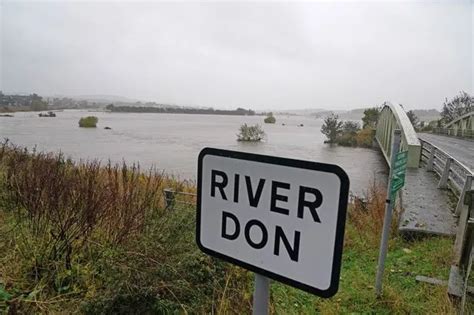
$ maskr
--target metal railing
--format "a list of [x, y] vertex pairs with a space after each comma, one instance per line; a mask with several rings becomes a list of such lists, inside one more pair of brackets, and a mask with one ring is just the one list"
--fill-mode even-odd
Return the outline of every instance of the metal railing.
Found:
[[433, 133], [448, 136], [459, 137], [461, 138], [474, 139], [474, 130], [469, 129], [451, 128], [433, 128]]
[[458, 217], [462, 208], [466, 192], [472, 189], [472, 184], [474, 173], [466, 166], [436, 146], [424, 140], [420, 140], [422, 146], [420, 162], [425, 165], [427, 170], [435, 172], [440, 178], [438, 185], [438, 188], [444, 189], [447, 188], [451, 190], [459, 199], [455, 211], [455, 215]]

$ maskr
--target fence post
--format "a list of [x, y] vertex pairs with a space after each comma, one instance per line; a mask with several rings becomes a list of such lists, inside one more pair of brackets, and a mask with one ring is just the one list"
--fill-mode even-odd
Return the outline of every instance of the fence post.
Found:
[[448, 282], [448, 294], [459, 297], [463, 296], [465, 292], [464, 286], [466, 282], [466, 275], [469, 273], [471, 265], [471, 257], [473, 246], [474, 231], [473, 226], [474, 221], [471, 216], [474, 209], [474, 189], [466, 192], [465, 197], [463, 201], [464, 205], [460, 215], [458, 229], [454, 246], [454, 258]]
[[431, 148], [429, 160], [427, 164], [427, 170], [429, 171], [433, 171], [434, 160], [436, 151], [436, 147], [432, 145], [432, 148]]
[[450, 170], [452, 159], [451, 157], [448, 157], [446, 161], [445, 167], [442, 175], [438, 185], [438, 188], [443, 189], [447, 188], [447, 185], [449, 177]]
[[464, 199], [466, 198], [466, 194], [472, 187], [472, 175], [467, 175], [465, 181], [460, 197], [455, 210], [455, 215], [458, 216], [460, 215], [461, 211], [464, 206]]
[[471, 214], [470, 213], [473, 209], [474, 190], [470, 190], [465, 193], [465, 196], [462, 201], [463, 206], [462, 206], [461, 210], [456, 238], [454, 246], [454, 265], [462, 265], [462, 260], [465, 244], [466, 237], [466, 233], [468, 229], [468, 222], [470, 218]]
[[175, 194], [174, 190], [173, 190], [169, 188], [163, 190], [165, 198], [165, 209], [172, 208], [173, 208], [175, 201]]

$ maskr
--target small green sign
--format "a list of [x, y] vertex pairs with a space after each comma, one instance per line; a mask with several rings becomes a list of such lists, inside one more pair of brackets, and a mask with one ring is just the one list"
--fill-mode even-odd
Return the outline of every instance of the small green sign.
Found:
[[393, 167], [391, 183], [391, 194], [394, 194], [400, 189], [404, 186], [405, 180], [405, 176], [406, 168], [408, 157], [408, 151], [402, 151], [404, 152], [400, 152], [396, 155]]

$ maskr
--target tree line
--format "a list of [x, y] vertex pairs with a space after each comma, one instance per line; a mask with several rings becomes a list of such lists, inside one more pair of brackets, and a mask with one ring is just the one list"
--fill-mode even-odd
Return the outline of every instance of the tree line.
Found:
[[120, 112], [143, 113], [166, 113], [189, 114], [197, 114], [220, 115], [246, 115], [251, 116], [255, 115], [255, 111], [250, 109], [238, 108], [234, 110], [222, 110], [211, 108], [202, 108], [180, 107], [154, 107], [132, 106], [116, 106], [112, 104], [106, 105], [106, 109], [112, 112]]

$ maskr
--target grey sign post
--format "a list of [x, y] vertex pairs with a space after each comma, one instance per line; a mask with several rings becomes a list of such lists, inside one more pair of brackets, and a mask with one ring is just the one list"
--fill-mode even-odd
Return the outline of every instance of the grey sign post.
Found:
[[[400, 146], [401, 134], [401, 130], [397, 129], [394, 130], [390, 162], [391, 160], [390, 167], [389, 179], [387, 189], [387, 196], [385, 210], [384, 222], [381, 241], [377, 272], [376, 277], [376, 281], [375, 288], [377, 296], [380, 296], [382, 291], [382, 281], [384, 270], [384, 266], [387, 253], [388, 241], [389, 237], [392, 218], [392, 213], [393, 207], [395, 200], [395, 193], [392, 192], [392, 185], [397, 155], [399, 151]], [[402, 188], [400, 186], [398, 189]]]
[[253, 315], [267, 315], [268, 313], [269, 291], [270, 279], [262, 275], [255, 273], [255, 286], [253, 300]]

